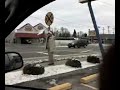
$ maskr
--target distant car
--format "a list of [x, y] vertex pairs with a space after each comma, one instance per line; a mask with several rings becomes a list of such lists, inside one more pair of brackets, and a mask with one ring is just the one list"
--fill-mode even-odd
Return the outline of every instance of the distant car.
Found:
[[73, 48], [78, 47], [76, 48], [84, 47], [84, 48], [88, 45], [88, 41], [83, 39], [78, 39], [80, 40], [74, 40], [73, 42], [69, 43], [68, 44], [68, 48], [75, 47]]

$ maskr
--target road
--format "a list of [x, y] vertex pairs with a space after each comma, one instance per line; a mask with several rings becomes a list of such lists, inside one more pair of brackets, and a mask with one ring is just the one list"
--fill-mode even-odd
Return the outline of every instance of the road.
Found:
[[[46, 59], [48, 58], [47, 51], [45, 48], [45, 45], [31, 45], [27, 44], [29, 45], [12, 44], [5, 44], [5, 51], [14, 51], [19, 52], [22, 56], [24, 60], [25, 63], [33, 63], [33, 61], [35, 61], [37, 62], [41, 59]], [[57, 78], [57, 84], [61, 84], [67, 82], [73, 83], [71, 84], [73, 85], [71, 90], [98, 90], [96, 89], [91, 89], [94, 88], [98, 88], [96, 81], [89, 83], [85, 85], [80, 83], [80, 81], [79, 81], [81, 77], [88, 75], [93, 74], [98, 72], [98, 67], [96, 66], [97, 67], [93, 67], [86, 69], [85, 68], [83, 72], [80, 71], [79, 74], [78, 71], [75, 72], [78, 73], [78, 74], [76, 74], [72, 72], [69, 73], [73, 74], [75, 75], [67, 75], [66, 73], [66, 76], [62, 75], [64, 76], [63, 78], [60, 74], [59, 78]], [[88, 55], [96, 54], [101, 55], [100, 53], [99, 46], [96, 44], [91, 44], [89, 45], [85, 48], [70, 48], [70, 49], [66, 46], [58, 46], [57, 45], [56, 50], [54, 54], [54, 57], [58, 59], [58, 58], [69, 57], [77, 56]], [[30, 81], [18, 84], [16, 85], [23, 86], [28, 86], [40, 88], [40, 87], [44, 88], [48, 88], [52, 86], [45, 82], [47, 82], [47, 81], [52, 79], [56, 77], [57, 76], [52, 76], [50, 77], [46, 77], [50, 79], [46, 79], [46, 78]], [[65, 64], [66, 60], [62, 60], [58, 61], [55, 61], [55, 65], [58, 65]], [[48, 65], [48, 62], [44, 62], [40, 64], [44, 66], [45, 67], [49, 66]], [[86, 58], [80, 58], [80, 61], [86, 60]], [[104, 48], [107, 49], [108, 47], [108, 45], [104, 45]]]
[[[41, 45], [35, 44], [34, 45], [30, 44], [5, 44], [5, 51], [13, 51], [18, 52], [22, 55], [24, 62], [39, 61], [37, 60], [43, 59], [41, 60], [45, 59], [48, 59], [48, 54], [46, 48], [45, 50], [45, 45]], [[80, 47], [82, 48], [69, 48], [66, 46], [56, 46], [56, 49], [54, 55], [55, 58], [71, 57], [75, 56], [90, 55], [94, 54], [101, 55], [100, 50], [98, 44], [89, 44], [86, 48]], [[104, 45], [105, 50], [107, 47], [108, 49], [108, 45]]]

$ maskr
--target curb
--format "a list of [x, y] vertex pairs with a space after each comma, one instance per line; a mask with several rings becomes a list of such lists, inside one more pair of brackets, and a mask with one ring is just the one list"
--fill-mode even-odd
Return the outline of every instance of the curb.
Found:
[[92, 75], [91, 75], [84, 77], [80, 79], [80, 82], [85, 84], [95, 80], [98, 78], [98, 74], [94, 74]]

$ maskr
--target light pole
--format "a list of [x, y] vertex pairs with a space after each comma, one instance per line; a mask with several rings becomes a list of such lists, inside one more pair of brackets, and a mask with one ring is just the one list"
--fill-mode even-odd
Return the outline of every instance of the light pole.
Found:
[[103, 58], [104, 55], [104, 51], [101, 39], [99, 35], [99, 32], [98, 27], [96, 23], [95, 17], [93, 11], [91, 4], [91, 1], [96, 1], [94, 0], [79, 0], [81, 4], [82, 3], [86, 3], [87, 1], [88, 5], [88, 6], [92, 20], [96, 33], [97, 38], [98, 38], [99, 45], [101, 52]]

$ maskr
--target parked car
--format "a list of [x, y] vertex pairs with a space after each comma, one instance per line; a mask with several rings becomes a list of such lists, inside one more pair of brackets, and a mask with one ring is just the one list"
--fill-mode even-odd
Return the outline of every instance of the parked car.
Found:
[[76, 48], [84, 47], [85, 48], [88, 44], [88, 40], [80, 39], [78, 40], [74, 40], [73, 42], [69, 43], [68, 44], [68, 48], [75, 47], [73, 48], [78, 47]]

